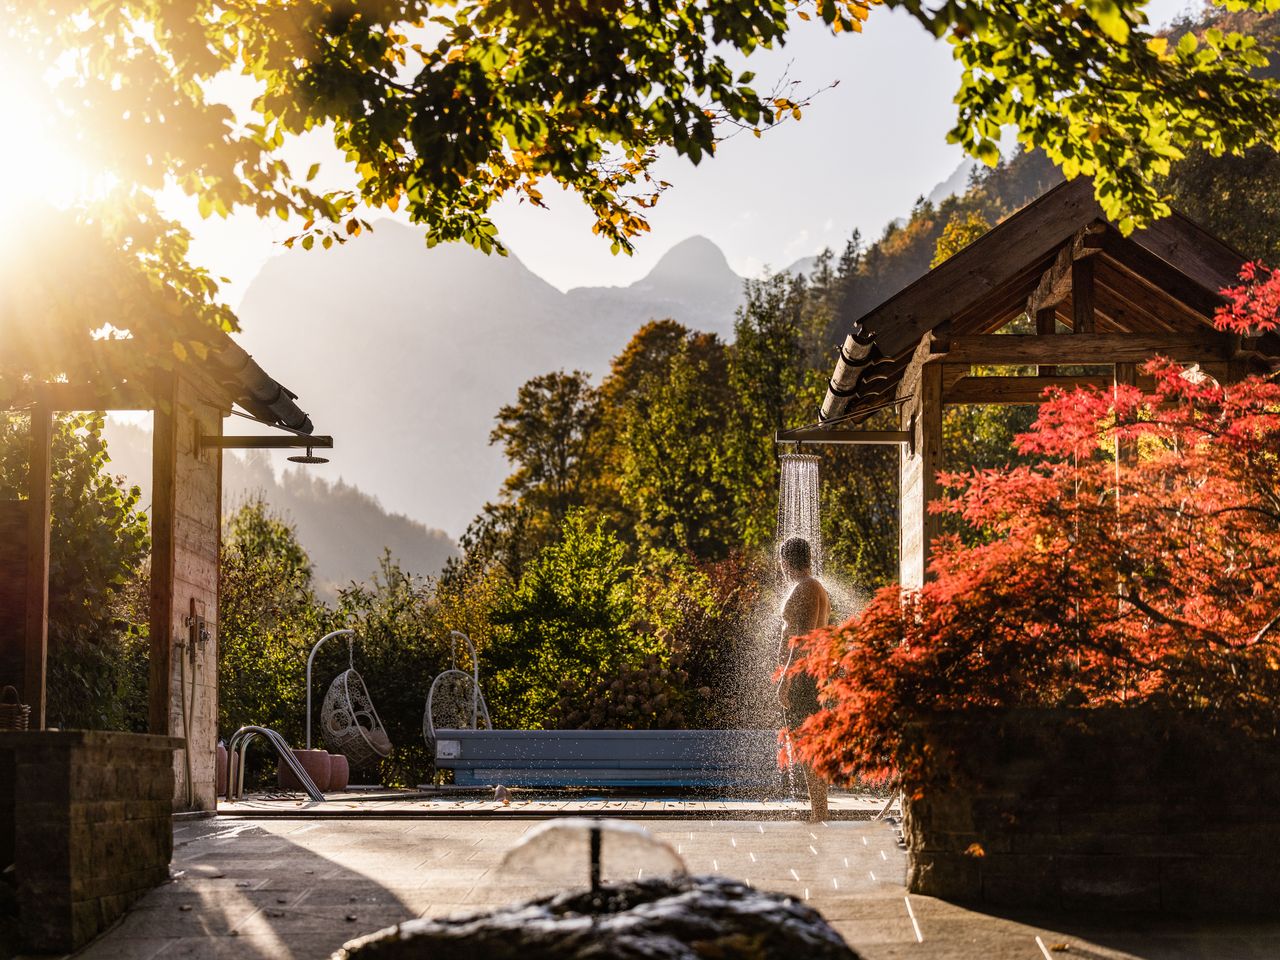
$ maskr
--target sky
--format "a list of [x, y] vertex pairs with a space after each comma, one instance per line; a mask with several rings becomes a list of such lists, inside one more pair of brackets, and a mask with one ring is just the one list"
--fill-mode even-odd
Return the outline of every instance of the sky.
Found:
[[[958, 147], [946, 143], [946, 134], [954, 122], [953, 98], [960, 74], [946, 43], [936, 41], [903, 12], [875, 9], [862, 35], [831, 36], [821, 25], [799, 23], [787, 47], [739, 59], [760, 77], [757, 87], [785, 72], [799, 82], [798, 93], [821, 90], [800, 121], [784, 123], [758, 139], [743, 135], [722, 143], [715, 157], [697, 166], [674, 156], [661, 159], [657, 174], [673, 184], [650, 215], [651, 232], [639, 240], [634, 256], [610, 255], [608, 244], [591, 233], [591, 215], [575, 197], [544, 189], [551, 211], [505, 201], [494, 215], [504, 241], [529, 268], [556, 287], [626, 285], [644, 276], [667, 250], [688, 236], [705, 235], [721, 247], [735, 271], [753, 277], [767, 267], [782, 268], [827, 246], [838, 250], [855, 226], [875, 237], [890, 220], [908, 213], [915, 199], [949, 177], [966, 158]], [[231, 281], [223, 287], [226, 301], [235, 308], [255, 274], [295, 229], [279, 220], [264, 222], [248, 213], [202, 221], [187, 198], [172, 194], [166, 205], [193, 231], [192, 259]], [[291, 147], [291, 162], [301, 169], [317, 158], [334, 170], [333, 155], [315, 136]], [[1152, 0], [1147, 9], [1152, 23], [1164, 23], [1188, 9], [1200, 7], [1200, 0]]]

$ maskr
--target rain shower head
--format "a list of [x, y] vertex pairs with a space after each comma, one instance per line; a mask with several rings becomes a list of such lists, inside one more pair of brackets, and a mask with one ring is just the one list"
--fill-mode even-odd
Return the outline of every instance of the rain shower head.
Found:
[[308, 446], [306, 454], [289, 456], [288, 461], [301, 464], [322, 464], [330, 462], [327, 458], [314, 455], [312, 447]]

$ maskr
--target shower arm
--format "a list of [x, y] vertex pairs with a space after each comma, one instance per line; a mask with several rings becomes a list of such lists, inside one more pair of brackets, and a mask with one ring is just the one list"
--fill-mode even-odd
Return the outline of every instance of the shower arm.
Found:
[[802, 427], [776, 431], [775, 439], [776, 444], [853, 444], [890, 445], [907, 444], [910, 453], [914, 453], [914, 430], [849, 430], [833, 429], [839, 424], [854, 420], [860, 420], [882, 410], [898, 407], [910, 400], [912, 395], [878, 403], [841, 416]]

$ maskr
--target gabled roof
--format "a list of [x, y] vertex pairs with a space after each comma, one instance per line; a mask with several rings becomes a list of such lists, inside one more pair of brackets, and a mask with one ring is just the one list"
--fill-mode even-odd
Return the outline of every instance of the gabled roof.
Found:
[[[1236, 284], [1244, 256], [1177, 212], [1126, 238], [1108, 221], [1094, 198], [1092, 181], [1082, 178], [1057, 186], [851, 324], [822, 407], [823, 421], [849, 415], [891, 395], [922, 336], [948, 324], [952, 335], [991, 333], [1022, 313], [1039, 286], [1053, 281], [1055, 264], [1069, 266], [1081, 243], [1089, 245], [1094, 269], [1097, 332], [1132, 333], [1188, 332], [1211, 326], [1222, 288]], [[1057, 303], [1058, 315], [1069, 323], [1072, 313], [1070, 297]]]

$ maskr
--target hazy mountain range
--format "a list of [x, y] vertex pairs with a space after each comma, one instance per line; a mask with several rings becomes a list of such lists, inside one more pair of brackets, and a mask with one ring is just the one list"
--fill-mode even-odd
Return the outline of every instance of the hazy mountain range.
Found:
[[245, 331], [240, 341], [274, 377], [298, 393], [318, 432], [335, 436], [331, 464], [317, 471], [374, 492], [386, 507], [459, 535], [509, 472], [500, 452], [486, 443], [497, 412], [528, 378], [548, 371], [581, 369], [599, 378], [639, 325], [652, 318], [671, 317], [691, 327], [730, 337], [743, 283], [711, 240], [695, 236], [674, 246], [643, 279], [625, 287], [579, 287], [564, 293], [529, 271], [514, 252], [508, 257], [486, 256], [460, 244], [426, 248], [419, 232], [391, 221], [380, 221], [371, 236], [327, 251], [288, 252], [268, 262], [246, 291], [239, 312]]
[[[644, 321], [666, 317], [731, 340], [735, 312], [742, 300], [744, 278], [733, 271], [719, 247], [705, 237], [690, 237], [671, 248], [644, 278], [628, 286], [557, 289], [526, 268], [517, 255], [489, 257], [460, 244], [425, 247], [420, 231], [383, 219], [369, 236], [329, 250], [285, 251], [267, 263], [247, 288], [238, 312], [245, 332], [238, 338], [270, 374], [296, 393], [321, 434], [331, 434], [336, 442], [327, 465], [295, 468], [285, 463], [285, 452], [226, 459], [224, 493], [229, 508], [255, 490], [296, 525], [323, 585], [368, 577], [385, 545], [412, 571], [433, 575], [456, 550], [455, 541], [509, 472], [500, 452], [486, 443], [497, 412], [529, 377], [553, 370], [585, 370], [598, 382], [614, 356]], [[115, 468], [149, 489], [149, 437], [137, 429], [113, 425], [108, 435]], [[930, 194], [933, 199], [964, 191], [971, 165], [967, 162]], [[787, 268], [792, 273], [807, 273], [816, 258], [807, 256]]]
[[[328, 599], [350, 582], [369, 580], [385, 548], [407, 569], [423, 575], [436, 574], [458, 550], [452, 538], [411, 518], [385, 511], [376, 498], [341, 480], [330, 481], [308, 474], [305, 467], [292, 467], [277, 473], [266, 454], [256, 452], [246, 455], [229, 452], [224, 455], [223, 480], [224, 508], [230, 512], [251, 497], [262, 497], [274, 511], [293, 524], [312, 561], [318, 590]], [[142, 506], [150, 507], [152, 473], [150, 429], [109, 420], [105, 433], [111, 460], [110, 470], [142, 488]]]

